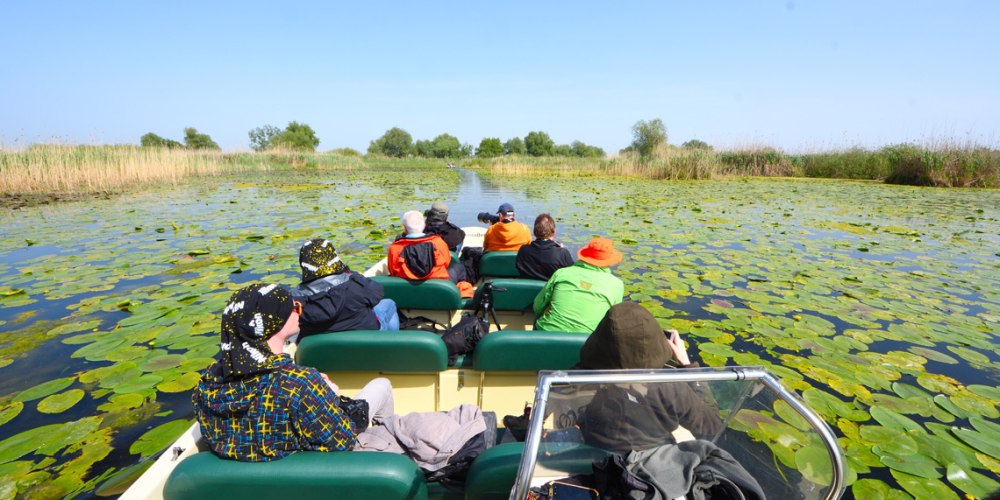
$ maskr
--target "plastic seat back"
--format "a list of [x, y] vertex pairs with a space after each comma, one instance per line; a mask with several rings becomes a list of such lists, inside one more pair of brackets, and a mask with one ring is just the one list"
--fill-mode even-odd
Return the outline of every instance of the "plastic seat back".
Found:
[[480, 276], [485, 277], [517, 277], [520, 275], [516, 268], [516, 251], [494, 251], [484, 253], [480, 262]]

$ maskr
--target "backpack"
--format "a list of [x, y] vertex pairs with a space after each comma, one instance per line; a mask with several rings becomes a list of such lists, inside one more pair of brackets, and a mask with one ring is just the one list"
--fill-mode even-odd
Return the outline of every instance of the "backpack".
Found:
[[460, 320], [452, 327], [441, 333], [441, 337], [445, 344], [449, 355], [449, 366], [453, 366], [456, 361], [458, 355], [472, 353], [479, 341], [489, 333], [489, 322], [483, 317], [470, 313], [463, 313]]

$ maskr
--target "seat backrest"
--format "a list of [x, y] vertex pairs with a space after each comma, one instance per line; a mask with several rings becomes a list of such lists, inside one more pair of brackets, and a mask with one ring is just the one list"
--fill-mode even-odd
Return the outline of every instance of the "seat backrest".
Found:
[[476, 371], [528, 371], [569, 369], [579, 361], [579, 351], [589, 335], [578, 333], [539, 331], [502, 331], [489, 334], [477, 344], [473, 354], [473, 366]]
[[427, 499], [427, 488], [423, 474], [413, 461], [404, 455], [386, 452], [319, 452], [303, 451], [272, 462], [242, 462], [220, 458], [209, 452], [198, 453], [182, 461], [169, 476], [164, 487], [163, 496], [165, 500], [212, 500], [292, 497], [297, 500], [339, 498], [372, 498]]
[[517, 251], [493, 251], [484, 253], [481, 259], [479, 268], [481, 277], [517, 277], [520, 275], [516, 268]]
[[461, 309], [465, 304], [465, 300], [461, 298], [458, 288], [452, 281], [440, 279], [434, 279], [419, 281], [413, 281], [398, 277], [379, 275], [370, 278], [384, 286], [384, 296], [395, 301], [398, 308], [407, 309], [420, 309], [450, 311]]
[[315, 334], [301, 340], [295, 354], [297, 364], [314, 367], [323, 372], [361, 371], [366, 372], [437, 372], [447, 369], [448, 356], [446, 347], [441, 337], [430, 332], [415, 330], [403, 330], [394, 332], [380, 331], [352, 331]]
[[531, 311], [535, 298], [545, 285], [545, 281], [526, 279], [497, 278], [493, 280], [493, 309], [504, 311]]
[[[515, 482], [520, 462], [521, 455], [524, 451], [525, 442], [512, 442], [497, 445], [481, 453], [473, 462], [467, 475], [465, 491], [466, 498], [485, 499], [507, 499]], [[536, 467], [543, 467], [554, 472], [557, 476], [545, 479], [557, 479], [576, 474], [593, 473], [592, 462], [608, 455], [606, 451], [579, 443], [540, 443], [541, 456], [545, 458], [545, 463], [537, 463]]]

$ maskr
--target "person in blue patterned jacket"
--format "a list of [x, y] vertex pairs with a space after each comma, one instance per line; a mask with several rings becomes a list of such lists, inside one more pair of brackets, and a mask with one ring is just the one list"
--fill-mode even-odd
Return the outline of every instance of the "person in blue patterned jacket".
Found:
[[241, 289], [233, 294], [222, 314], [220, 359], [204, 372], [192, 398], [201, 431], [216, 455], [225, 458], [252, 462], [277, 460], [299, 450], [340, 451], [353, 449], [357, 441], [357, 433], [372, 423], [393, 415], [392, 387], [386, 378], [373, 379], [356, 397], [369, 403], [368, 422], [354, 422], [338, 405], [337, 386], [315, 368], [297, 366], [283, 350], [286, 341], [298, 333], [301, 304], [293, 300], [288, 291], [276, 285], [254, 284]]

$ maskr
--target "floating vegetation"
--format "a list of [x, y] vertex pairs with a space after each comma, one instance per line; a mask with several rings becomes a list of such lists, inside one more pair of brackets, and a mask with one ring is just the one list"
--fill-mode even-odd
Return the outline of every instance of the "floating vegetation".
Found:
[[[617, 240], [626, 259], [613, 270], [626, 284], [627, 298], [643, 303], [666, 328], [678, 328], [704, 365], [762, 364], [799, 394], [838, 432], [848, 457], [850, 489], [857, 498], [978, 494], [994, 485], [1000, 458], [997, 404], [1000, 400], [1000, 259], [1000, 191], [919, 189], [870, 183], [778, 180], [658, 182], [603, 178], [527, 179], [485, 178], [463, 185], [456, 170], [382, 168], [206, 179], [184, 187], [164, 187], [107, 201], [75, 202], [8, 212], [0, 250], [0, 485], [16, 485], [16, 496], [63, 496], [92, 491], [113, 475], [104, 488], [115, 492], [191, 423], [190, 391], [217, 352], [219, 313], [230, 293], [248, 281], [265, 280], [291, 285], [299, 280], [297, 249], [307, 238], [329, 238], [352, 269], [361, 270], [380, 259], [399, 228], [399, 214], [445, 200], [457, 225], [474, 225], [474, 214], [504, 201], [516, 203], [523, 221], [544, 210], [557, 218], [560, 239], [574, 252], [595, 234]], [[770, 444], [777, 462], [817, 480], [830, 464], [799, 431], [803, 424], [789, 408], [778, 404], [765, 411], [743, 411], [735, 417], [751, 437]], [[108, 458], [114, 447], [129, 449], [133, 462]]]

